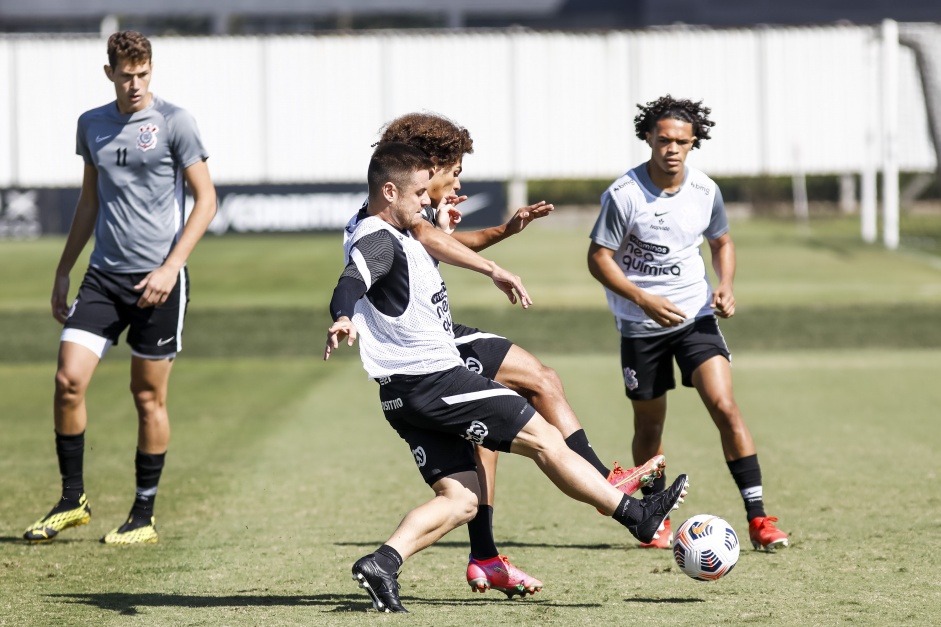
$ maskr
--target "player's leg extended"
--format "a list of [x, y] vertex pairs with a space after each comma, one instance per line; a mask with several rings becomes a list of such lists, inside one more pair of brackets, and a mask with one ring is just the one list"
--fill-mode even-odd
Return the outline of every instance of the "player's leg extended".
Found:
[[398, 572], [405, 560], [419, 551], [430, 546], [451, 530], [470, 521], [476, 513], [480, 491], [476, 471], [463, 471], [438, 479], [431, 486], [435, 494], [434, 498], [410, 511], [400, 523], [388, 540], [373, 553], [359, 559], [352, 567], [353, 578], [369, 593], [376, 610], [388, 612], [406, 612], [399, 599], [397, 578]]
[[566, 399], [561, 380], [555, 370], [545, 365], [529, 352], [514, 344], [501, 364], [494, 380], [523, 395], [544, 419], [559, 430], [565, 439], [583, 428]]
[[168, 387], [173, 358], [150, 359], [134, 355], [131, 361], [131, 390], [138, 417], [138, 441], [135, 459], [136, 493], [133, 506], [126, 522], [106, 535], [101, 541], [110, 544], [124, 544], [153, 543], [158, 541], [154, 512], [154, 504], [170, 438], [170, 429], [167, 405]]
[[669, 512], [682, 502], [688, 484], [686, 475], [682, 475], [666, 490], [642, 500], [635, 499], [620, 492], [596, 472], [588, 462], [567, 447], [559, 432], [536, 413], [516, 436], [511, 445], [511, 452], [531, 458], [562, 492], [576, 500], [590, 504], [627, 527], [632, 534], [643, 542], [649, 542], [657, 536], [657, 531]]
[[704, 362], [693, 372], [692, 381], [719, 431], [723, 450], [728, 467], [739, 489], [745, 505], [753, 547], [768, 550], [787, 547], [789, 542], [786, 534], [775, 527], [776, 518], [767, 516], [764, 509], [761, 472], [753, 439], [734, 398], [733, 391], [731, 365], [723, 355], [715, 355]]
[[[83, 472], [84, 437], [87, 421], [85, 398], [86, 392], [100, 359], [99, 353], [84, 345], [70, 341], [62, 341], [59, 348], [58, 365], [55, 380], [54, 409], [54, 421], [56, 437], [56, 448], [62, 482], [62, 494], [60, 500], [47, 515], [37, 521], [25, 531], [24, 538], [31, 542], [48, 542], [55, 538], [59, 532], [67, 528], [90, 522], [91, 511], [84, 493]], [[97, 340], [106, 351], [108, 342], [103, 338]]]
[[555, 370], [541, 363], [535, 356], [518, 346], [513, 345], [500, 366], [495, 380], [524, 396], [536, 410], [548, 422], [560, 431], [567, 445], [592, 465], [603, 476], [625, 494], [631, 494], [642, 486], [651, 483], [662, 471], [664, 460], [656, 454], [634, 462], [636, 466], [627, 470], [622, 469], [615, 461], [613, 468], [609, 468], [602, 462], [593, 448], [577, 416], [567, 401], [561, 380]]

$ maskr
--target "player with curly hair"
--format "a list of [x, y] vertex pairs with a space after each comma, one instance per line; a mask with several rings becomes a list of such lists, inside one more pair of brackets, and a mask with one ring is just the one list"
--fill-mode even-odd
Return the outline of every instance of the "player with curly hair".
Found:
[[[666, 391], [675, 388], [673, 360], [677, 361], [684, 386], [696, 388], [718, 429], [727, 464], [744, 500], [752, 544], [758, 549], [772, 550], [788, 546], [788, 536], [773, 525], [778, 519], [765, 515], [761, 474], [754, 442], [733, 395], [730, 354], [715, 317], [730, 318], [736, 311], [733, 283], [736, 266], [735, 253], [721, 194], [717, 184], [700, 171], [684, 165], [689, 152], [710, 138], [711, 110], [700, 102], [673, 98], [669, 94], [642, 106], [634, 121], [636, 134], [651, 147], [651, 158], [616, 180], [601, 196], [601, 212], [592, 231], [588, 260], [590, 272], [604, 287], [621, 336], [621, 361], [627, 397], [631, 400], [635, 429], [632, 446], [635, 462], [662, 452], [662, 434], [666, 417]], [[699, 247], [706, 238], [719, 284], [712, 290]], [[663, 533], [647, 546], [669, 548], [671, 533]], [[642, 489], [648, 494], [664, 488], [665, 477]]]
[[[452, 219], [460, 220], [456, 207], [467, 196], [458, 196], [464, 155], [473, 153], [473, 141], [467, 129], [439, 114], [421, 112], [405, 114], [389, 122], [381, 131], [379, 146], [401, 143], [417, 147], [431, 157], [435, 169], [427, 188], [431, 204], [426, 210], [425, 220], [411, 231], [434, 257], [443, 244], [456, 242], [478, 252], [523, 230], [531, 221], [548, 215], [554, 208], [542, 201], [520, 209], [504, 225], [473, 231], [455, 231]], [[576, 415], [567, 402], [561, 381], [556, 372], [527, 351], [502, 336], [455, 323], [453, 329], [456, 344], [466, 367], [517, 392], [527, 399], [546, 420], [560, 431], [568, 447], [585, 459], [622, 492], [630, 494], [652, 481], [662, 470], [664, 458], [659, 454], [635, 468], [623, 469], [615, 462], [613, 469], [606, 467], [594, 451]], [[476, 516], [468, 525], [471, 548], [466, 576], [473, 590], [483, 592], [490, 588], [498, 589], [509, 595], [535, 594], [544, 584], [512, 565], [497, 549], [493, 535], [492, 525], [497, 452], [476, 446], [477, 466], [482, 489], [481, 505]], [[452, 238], [430, 237], [435, 224], [451, 234]]]

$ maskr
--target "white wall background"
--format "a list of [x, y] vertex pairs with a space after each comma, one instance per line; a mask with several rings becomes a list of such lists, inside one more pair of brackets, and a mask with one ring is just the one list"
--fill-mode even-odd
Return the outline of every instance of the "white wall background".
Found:
[[[737, 175], [860, 172], [880, 155], [879, 32], [869, 26], [740, 30], [687, 29], [596, 33], [470, 32], [380, 33], [318, 36], [154, 38], [154, 92], [194, 113], [211, 156], [209, 167], [217, 183], [362, 182], [371, 148], [383, 123], [402, 113], [421, 109], [443, 113], [471, 130], [476, 152], [464, 161], [467, 179], [615, 177], [648, 156], [649, 149], [633, 135], [634, 106], [666, 94], [704, 100], [713, 110], [713, 137], [689, 161], [713, 175]], [[0, 38], [0, 187], [78, 186], [83, 165], [73, 151], [78, 114], [113, 99], [114, 93], [101, 68], [107, 62], [105, 40], [88, 38]], [[900, 168], [911, 171], [931, 171], [935, 166], [920, 83], [911, 51], [902, 47], [900, 59]]]

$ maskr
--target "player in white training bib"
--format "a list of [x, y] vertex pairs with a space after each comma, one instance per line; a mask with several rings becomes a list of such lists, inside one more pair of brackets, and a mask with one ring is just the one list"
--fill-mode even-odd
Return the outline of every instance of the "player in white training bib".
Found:
[[[560, 433], [517, 393], [466, 368], [456, 353], [445, 286], [430, 255], [409, 234], [422, 220], [422, 206], [430, 202], [427, 190], [433, 163], [424, 152], [407, 144], [392, 142], [377, 147], [370, 162], [368, 208], [346, 239], [348, 261], [333, 293], [330, 308], [334, 322], [328, 330], [324, 356], [327, 360], [345, 336], [350, 346], [358, 336], [366, 342], [360, 349], [364, 367], [379, 385], [380, 406], [391, 427], [407, 442], [423, 479], [435, 493], [434, 498], [409, 512], [383, 546], [353, 563], [352, 574], [380, 611], [405, 612], [398, 594], [397, 572], [407, 558], [476, 516], [481, 492], [474, 456], [474, 445], [530, 457], [562, 492], [614, 518], [639, 539], [650, 543], [668, 514], [683, 501], [688, 483], [685, 475], [680, 475], [670, 488], [640, 501], [622, 493], [566, 445]], [[519, 279], [444, 234], [436, 231], [431, 236], [445, 238], [450, 247], [435, 258], [486, 274], [515, 302], [518, 297], [524, 307], [532, 304]], [[366, 503], [363, 513], [376, 511]]]
[[[773, 524], [778, 520], [765, 514], [760, 468], [753, 439], [734, 399], [729, 351], [715, 317], [729, 318], [736, 312], [733, 288], [736, 260], [720, 189], [707, 175], [685, 164], [688, 153], [710, 137], [710, 109], [689, 100], [677, 100], [668, 95], [642, 106], [634, 121], [636, 135], [651, 147], [651, 158], [619, 178], [601, 196], [601, 212], [592, 231], [588, 262], [591, 273], [604, 287], [621, 336], [621, 363], [626, 393], [632, 404], [635, 429], [632, 445], [635, 463], [662, 452], [662, 433], [666, 417], [666, 392], [675, 387], [673, 361], [678, 362], [684, 386], [696, 388], [719, 430], [725, 459], [744, 501], [753, 546], [767, 550], [788, 546], [788, 537]], [[699, 246], [707, 240], [719, 284], [712, 290]], [[663, 533], [647, 547], [670, 548], [670, 533]], [[664, 488], [665, 479], [660, 477], [644, 494]]]

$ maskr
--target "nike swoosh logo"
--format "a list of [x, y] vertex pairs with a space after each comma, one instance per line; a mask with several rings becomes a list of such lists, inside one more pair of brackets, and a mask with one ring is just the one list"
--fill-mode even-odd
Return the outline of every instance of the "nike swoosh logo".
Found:
[[114, 266], [119, 264], [121, 262], [117, 261], [113, 261], [109, 259], [106, 257], [104, 257], [104, 261], [109, 265]]
[[109, 135], [105, 136], [96, 136], [96, 143], [99, 143], [111, 137], [113, 135]]
[[665, 212], [659, 213], [655, 213], [654, 215], [655, 217], [659, 217], [665, 215], [669, 213], [669, 211]]
[[164, 340], [158, 340], [157, 343], [157, 347], [161, 347], [167, 344], [174, 339], [175, 336], [171, 336], [171, 337]]

